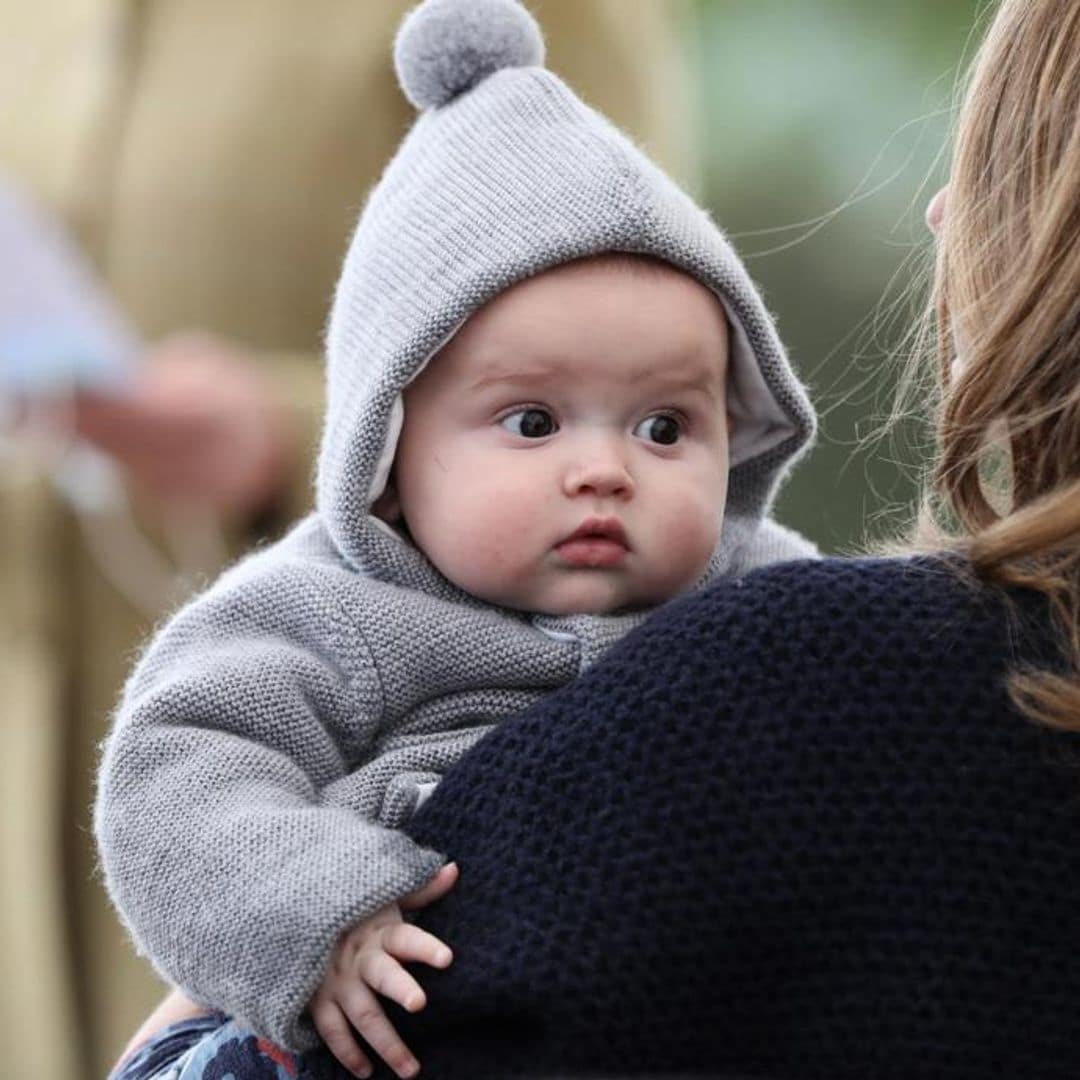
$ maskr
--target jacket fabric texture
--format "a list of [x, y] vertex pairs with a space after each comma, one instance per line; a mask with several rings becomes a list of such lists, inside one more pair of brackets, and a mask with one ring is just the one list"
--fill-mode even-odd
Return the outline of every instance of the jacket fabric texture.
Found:
[[1078, 890], [1080, 886], [1080, 735], [1043, 728], [1017, 712], [1007, 693], [1007, 676], [1024, 665], [1066, 670], [1043, 599], [979, 587], [953, 558], [800, 562], [762, 569], [668, 604], [580, 679], [500, 726], [451, 771], [408, 826], [418, 842], [444, 850], [462, 869], [456, 888], [419, 916], [423, 927], [455, 947], [451, 967], [422, 973], [428, 1006], [414, 1017], [395, 1010], [395, 1023], [427, 1074], [445, 1080], [518, 1077], [766, 1077], [790, 1080], [996, 1080], [1002, 1076], [1068, 1080], [1080, 1070]]
[[[304, 1049], [317, 1039], [304, 1012], [339, 933], [428, 881], [445, 858], [403, 832], [425, 784], [438, 779], [500, 720], [572, 680], [645, 614], [550, 617], [495, 609], [446, 580], [417, 548], [369, 512], [384, 486], [401, 424], [401, 392], [471, 313], [514, 283], [554, 265], [610, 250], [662, 258], [706, 284], [726, 308], [733, 333], [729, 397], [735, 425], [728, 499], [719, 544], [701, 583], [814, 551], [811, 544], [764, 518], [783, 475], [811, 438], [814, 418], [764, 306], [733, 250], [711, 220], [624, 136], [541, 65], [536, 26], [515, 0], [428, 0], [399, 35], [398, 66], [405, 88], [414, 88], [425, 64], [454, 74], [454, 87], [426, 107], [365, 206], [339, 280], [328, 332], [328, 407], [317, 481], [316, 513], [278, 544], [243, 561], [171, 621], [143, 657], [127, 687], [102, 764], [96, 826], [108, 886], [137, 943], [171, 981], [286, 1047]], [[491, 45], [492, 27], [510, 36]]]
[[[417, 1016], [393, 1008], [391, 1017], [427, 1074], [445, 1080], [573, 1077], [828, 1080], [997, 1080], [1002, 1077], [1072, 1080], [1080, 1062], [1075, 1006], [1080, 983], [1075, 895], [1080, 885], [1080, 735], [1035, 726], [1008, 701], [1006, 676], [1022, 665], [1065, 667], [1042, 599], [981, 588], [951, 559], [792, 562], [719, 583], [665, 608], [624, 639], [582, 678], [500, 725], [451, 769], [408, 826], [417, 842], [446, 851], [462, 868], [454, 890], [416, 916], [421, 926], [454, 945], [454, 964], [421, 974], [429, 1005]], [[170, 1029], [130, 1064], [130, 1079], [160, 1077], [191, 1049], [192, 1080], [343, 1080], [347, 1074], [325, 1049], [292, 1055], [216, 1015]], [[377, 1080], [392, 1075], [376, 1058]]]
[[[145, 339], [192, 328], [214, 331], [247, 348], [288, 409], [300, 435], [290, 488], [268, 520], [232, 523], [233, 555], [311, 509], [311, 477], [323, 410], [322, 329], [355, 210], [401, 137], [413, 111], [398, 90], [389, 55], [393, 34], [411, 0], [230, 0], [94, 0], [90, 2], [0, 0], [0, 168], [73, 228]], [[0, 899], [0, 951], [17, 992], [0, 998], [0, 1032], [10, 1075], [89, 1080], [101, 1077], [163, 989], [159, 977], [132, 949], [101, 884], [89, 816], [99, 747], [138, 643], [165, 612], [138, 611], [104, 576], [69, 509], [33, 465], [5, 458], [0, 471], [0, 701], [4, 717], [0, 774], [10, 828], [0, 831], [0, 863], [11, 886]], [[552, 63], [680, 176], [695, 177], [683, 107], [669, 105], [686, 93], [686, 74], [675, 32], [680, 4], [667, 0], [545, 0], [544, 17]], [[140, 501], [140, 523], [157, 536], [160, 510]], [[218, 562], [205, 562], [203, 581], [221, 571]]]

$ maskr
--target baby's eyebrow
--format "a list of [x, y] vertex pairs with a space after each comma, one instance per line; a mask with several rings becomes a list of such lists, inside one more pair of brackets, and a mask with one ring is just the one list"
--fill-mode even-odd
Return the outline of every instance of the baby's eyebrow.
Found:
[[691, 393], [700, 394], [712, 400], [717, 399], [724, 390], [726, 383], [726, 373], [722, 370], [710, 370], [701, 369], [686, 373], [679, 373], [661, 370], [633, 373], [628, 376], [646, 387], [655, 387], [658, 393]]
[[469, 389], [474, 391], [496, 386], [511, 384], [538, 384], [548, 382], [554, 379], [566, 379], [570, 373], [566, 370], [552, 366], [533, 366], [526, 369], [503, 367], [505, 368], [494, 367], [488, 368], [468, 383]]
[[[643, 386], [654, 385], [657, 393], [699, 393], [713, 400], [721, 394], [726, 383], [726, 366], [712, 357], [680, 355], [668, 356], [653, 366], [635, 363], [628, 366], [624, 374], [626, 380]], [[574, 364], [555, 357], [535, 357], [519, 365], [497, 360], [486, 361], [472, 377], [466, 377], [466, 387], [473, 392], [491, 388], [541, 386], [553, 383], [562, 384], [580, 374]], [[689, 371], [679, 365], [688, 361]]]
[[659, 385], [676, 390], [693, 391], [701, 391], [711, 395], [724, 384], [724, 380], [720, 373], [702, 371], [687, 375], [678, 375], [655, 371], [639, 377], [643, 381], [651, 381]]

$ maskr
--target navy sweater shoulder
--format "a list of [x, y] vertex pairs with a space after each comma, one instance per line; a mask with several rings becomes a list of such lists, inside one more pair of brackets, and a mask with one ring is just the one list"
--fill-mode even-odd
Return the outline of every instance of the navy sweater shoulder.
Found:
[[430, 1006], [419, 1017], [396, 1016], [432, 1076], [682, 1076], [867, 1078], [1070, 1077], [1080, 1075], [1080, 783], [1077, 737], [1040, 728], [1016, 713], [1006, 696], [1006, 675], [1018, 665], [1058, 663], [1049, 623], [1039, 603], [1021, 596], [1013, 603], [963, 581], [955, 566], [932, 560], [828, 560], [771, 567], [680, 600], [659, 612], [581, 680], [499, 727], [452, 770], [415, 821], [415, 835], [460, 862], [460, 885], [421, 921], [455, 948], [456, 961], [446, 973], [422, 972]]

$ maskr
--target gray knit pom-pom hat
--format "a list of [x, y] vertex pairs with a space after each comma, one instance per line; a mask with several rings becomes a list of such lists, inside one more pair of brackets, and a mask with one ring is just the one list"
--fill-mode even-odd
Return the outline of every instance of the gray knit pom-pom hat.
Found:
[[534, 19], [516, 0], [474, 0], [466, 4], [458, 0], [429, 0], [409, 14], [402, 22], [395, 46], [395, 68], [404, 94], [418, 110], [441, 106], [494, 72], [505, 68], [543, 66], [545, 53], [543, 37]]
[[784, 473], [814, 435], [813, 411], [786, 358], [771, 319], [735, 252], [708, 216], [606, 119], [585, 105], [558, 77], [543, 67], [544, 46], [536, 21], [516, 0], [426, 0], [403, 20], [394, 53], [402, 90], [422, 112], [366, 203], [339, 279], [327, 334], [328, 405], [317, 479], [317, 507], [344, 558], [369, 574], [459, 600], [468, 600], [414, 547], [369, 512], [385, 486], [402, 423], [401, 392], [474, 311], [508, 287], [555, 265], [606, 252], [638, 253], [662, 259], [696, 278], [714, 292], [726, 310], [733, 331], [728, 404], [734, 422], [726, 518], [711, 572], [723, 570], [739, 546], [751, 543]]

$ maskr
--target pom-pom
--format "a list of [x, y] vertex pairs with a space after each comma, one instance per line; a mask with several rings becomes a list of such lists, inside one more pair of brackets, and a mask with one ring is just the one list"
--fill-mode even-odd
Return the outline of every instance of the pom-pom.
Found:
[[503, 68], [542, 65], [544, 61], [544, 43], [539, 27], [530, 13], [516, 0], [426, 0], [404, 18], [399, 30], [395, 47], [395, 68], [404, 94], [419, 109], [439, 107], [471, 88], [491, 74]]

